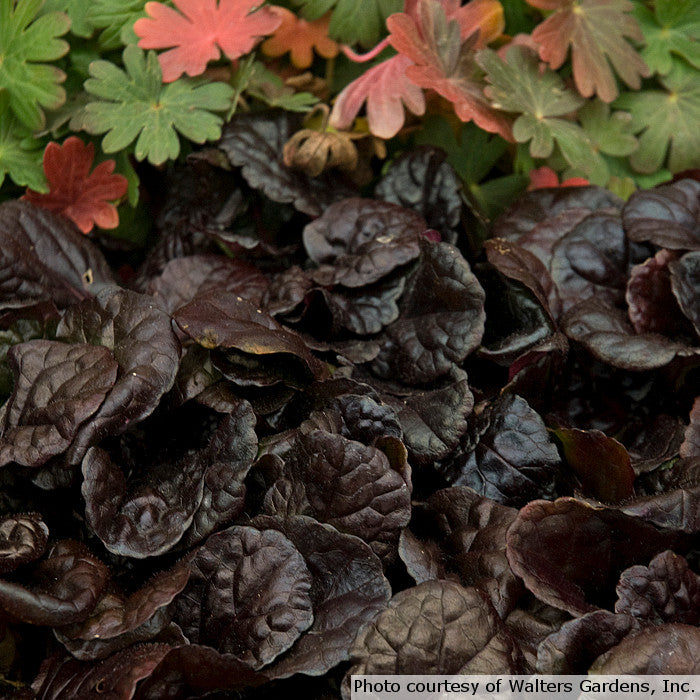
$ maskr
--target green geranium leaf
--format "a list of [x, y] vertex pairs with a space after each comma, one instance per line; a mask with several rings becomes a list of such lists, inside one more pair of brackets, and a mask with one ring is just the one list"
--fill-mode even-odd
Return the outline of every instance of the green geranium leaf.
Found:
[[634, 11], [645, 38], [645, 45], [640, 52], [644, 60], [651, 70], [665, 76], [671, 71], [673, 64], [673, 54], [681, 57], [697, 68], [700, 68], [700, 43], [696, 40], [700, 34], [700, 4], [695, 0], [656, 0], [653, 12], [642, 3], [636, 3]]
[[319, 102], [318, 98], [312, 94], [307, 92], [296, 93], [293, 88], [288, 87], [279, 76], [267, 68], [263, 63], [256, 61], [252, 64], [249, 74], [241, 76], [245, 83], [244, 90], [248, 96], [256, 98], [271, 107], [276, 107], [287, 110], [305, 113], [309, 111], [312, 106]]
[[330, 37], [343, 43], [352, 44], [358, 43], [366, 47], [374, 45], [380, 38], [384, 32], [386, 18], [393, 13], [402, 11], [404, 5], [403, 0], [293, 0], [294, 5], [301, 8], [304, 16], [309, 19], [317, 19], [333, 9], [329, 30]]
[[144, 0], [121, 0], [117, 3], [113, 0], [92, 0], [87, 11], [87, 19], [94, 27], [103, 29], [99, 39], [100, 44], [105, 50], [114, 49], [132, 43], [137, 43], [138, 38], [133, 31], [133, 25], [136, 20], [146, 16]]
[[486, 72], [486, 77], [489, 84], [485, 91], [495, 109], [519, 114], [513, 125], [513, 135], [517, 142], [530, 144], [530, 155], [535, 158], [547, 158], [552, 155], [556, 145], [569, 165], [598, 180], [603, 177], [604, 164], [594, 142], [579, 125], [563, 117], [577, 110], [585, 103], [578, 93], [566, 89], [560, 76], [550, 70], [540, 74], [539, 63], [536, 54], [522, 47], [516, 46], [508, 50], [505, 63], [493, 50], [485, 49], [478, 53], [477, 62]]
[[640, 173], [653, 173], [666, 164], [673, 173], [690, 168], [697, 168], [700, 162], [700, 84], [697, 71], [683, 61], [675, 60], [669, 75], [658, 78], [665, 90], [648, 90], [636, 93], [624, 93], [615, 101], [614, 106], [630, 111], [632, 118], [632, 130], [639, 135], [639, 147], [630, 157], [630, 163]]
[[7, 175], [18, 185], [25, 186], [40, 192], [47, 192], [47, 185], [42, 166], [43, 142], [33, 138], [26, 128], [22, 126], [10, 111], [0, 112], [0, 186]]
[[90, 67], [91, 78], [86, 81], [85, 90], [101, 100], [90, 102], [71, 122], [71, 128], [81, 128], [93, 134], [107, 133], [101, 143], [105, 154], [120, 151], [136, 141], [134, 152], [138, 160], [146, 159], [157, 166], [179, 155], [180, 147], [177, 131], [195, 144], [219, 138], [223, 119], [212, 112], [229, 110], [234, 91], [231, 86], [218, 82], [210, 83], [189, 79], [181, 79], [162, 85], [162, 74], [155, 52], [151, 51], [147, 54], [134, 45], [128, 45], [123, 53], [125, 71], [110, 62], [102, 60], [93, 62]]
[[611, 114], [609, 105], [599, 100], [595, 100], [583, 106], [578, 113], [579, 122], [598, 150], [608, 155], [615, 156], [626, 156], [632, 153], [638, 146], [638, 142], [632, 132], [632, 116], [628, 112], [616, 111]]
[[59, 85], [65, 78], [65, 74], [55, 66], [45, 64], [44, 61], [53, 61], [63, 56], [69, 49], [68, 43], [58, 38], [70, 29], [70, 18], [63, 12], [53, 12], [38, 16], [43, 0], [0, 0], [0, 91], [5, 90], [9, 97], [9, 107], [23, 124], [32, 129], [41, 129], [45, 118], [42, 108], [57, 109], [65, 100], [65, 90]]
[[66, 13], [71, 21], [70, 32], [76, 36], [86, 38], [92, 36], [95, 26], [89, 21], [88, 14], [89, 10], [93, 3], [93, 0], [45, 0], [41, 10], [42, 15], [57, 11]]

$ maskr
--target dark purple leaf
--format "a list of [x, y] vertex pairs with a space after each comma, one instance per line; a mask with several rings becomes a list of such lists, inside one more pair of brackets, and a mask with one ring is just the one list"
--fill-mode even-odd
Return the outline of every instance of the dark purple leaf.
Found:
[[138, 682], [149, 675], [171, 648], [168, 644], [145, 644], [123, 650], [98, 663], [81, 662], [70, 656], [60, 657], [56, 655], [47, 658], [42, 665], [38, 675], [32, 684], [37, 700], [61, 700], [65, 698], [78, 698], [86, 700], [101, 700], [106, 697], [112, 700], [129, 700], [134, 697]]
[[267, 290], [261, 303], [266, 311], [274, 316], [282, 316], [290, 314], [298, 309], [303, 303], [307, 294], [314, 284], [308, 272], [295, 265], [275, 274], [271, 279]]
[[386, 454], [377, 448], [320, 430], [315, 430], [306, 435], [300, 435], [290, 468], [292, 476], [305, 484], [307, 498], [314, 516], [344, 532], [360, 537], [371, 545], [373, 550], [384, 560], [390, 560], [395, 555], [400, 531], [409, 522], [411, 503], [410, 476], [406, 466], [402, 472], [395, 470]]
[[375, 188], [374, 196], [416, 211], [424, 218], [429, 228], [438, 230], [444, 239], [454, 242], [461, 216], [462, 204], [462, 184], [451, 165], [447, 162], [445, 152], [433, 146], [421, 146], [403, 154], [393, 161], [390, 167]]
[[157, 307], [150, 297], [126, 290], [106, 289], [96, 297], [72, 307], [66, 312], [57, 329], [57, 338], [70, 342], [105, 346], [111, 350], [119, 366], [117, 381], [94, 417], [79, 430], [68, 454], [69, 461], [74, 464], [80, 462], [90, 446], [96, 444], [107, 435], [119, 434], [127, 429], [130, 424], [140, 421], [152, 413], [163, 395], [173, 386], [179, 363], [181, 349], [180, 344], [172, 329], [170, 316]]
[[[251, 356], [288, 355], [300, 362], [305, 370], [311, 377], [322, 378], [326, 373], [326, 367], [314, 357], [304, 340], [295, 332], [285, 328], [266, 313], [242, 297], [231, 294], [209, 293], [196, 298], [175, 313], [174, 318], [183, 331], [205, 348], [233, 349]], [[279, 365], [279, 358], [274, 359]]]
[[305, 248], [311, 260], [321, 267], [312, 273], [315, 280], [325, 286], [339, 284], [345, 287], [364, 287], [381, 279], [397, 268], [417, 258], [419, 254], [419, 236], [428, 226], [419, 214], [395, 204], [373, 199], [350, 198], [335, 203], [326, 209], [323, 214], [304, 228], [303, 237]]
[[633, 193], [625, 205], [622, 212], [625, 230], [629, 238], [634, 241], [648, 241], [665, 248], [694, 250], [700, 248], [700, 182], [690, 179], [685, 179], [674, 183], [658, 186], [652, 189], [643, 189]]
[[641, 630], [624, 638], [619, 644], [597, 658], [590, 668], [590, 674], [625, 675], [696, 675], [700, 670], [700, 627], [680, 624], [666, 624]]
[[100, 251], [66, 219], [45, 209], [20, 201], [11, 201], [0, 204], [0, 309], [10, 309], [32, 306], [40, 302], [52, 302], [61, 309], [91, 296], [104, 285], [114, 284], [114, 280], [107, 264]]
[[167, 263], [159, 277], [153, 278], [150, 282], [148, 291], [161, 305], [165, 310], [171, 313], [193, 300], [197, 296], [213, 291], [225, 294], [234, 294], [243, 297], [255, 305], [259, 305], [267, 289], [267, 279], [255, 266], [242, 260], [213, 255], [196, 255], [187, 257], [177, 258]]
[[47, 340], [32, 340], [12, 347], [7, 356], [15, 377], [14, 391], [6, 406], [4, 415], [0, 420], [0, 465], [15, 461], [26, 466], [40, 466], [69, 447], [82, 427], [98, 410], [117, 380], [118, 365], [109, 349], [88, 344], [68, 344]]
[[445, 556], [437, 541], [430, 539], [420, 539], [409, 529], [405, 527], [400, 536], [398, 550], [399, 556], [405, 565], [408, 573], [418, 585], [431, 580], [448, 579], [459, 580], [457, 574], [448, 572], [446, 567]]
[[590, 186], [592, 187], [558, 188], [547, 188], [534, 190], [521, 195], [495, 223], [492, 230], [492, 236], [505, 238], [510, 241], [516, 241], [521, 236], [529, 232], [539, 223], [549, 217], [555, 216], [564, 211], [574, 209], [593, 211], [608, 208], [621, 209], [623, 202], [620, 198], [603, 188]]
[[667, 365], [677, 357], [691, 357], [700, 355], [700, 349], [653, 333], [636, 334], [623, 311], [593, 296], [573, 307], [562, 319], [562, 326], [568, 337], [580, 343], [596, 358], [615, 367], [632, 371], [640, 371], [656, 369]]
[[146, 679], [140, 683], [136, 697], [139, 700], [185, 700], [217, 691], [231, 691], [251, 689], [264, 683], [268, 680], [266, 676], [253, 670], [233, 655], [223, 654], [208, 646], [188, 644], [167, 651], [165, 655]]
[[671, 274], [671, 288], [683, 313], [692, 324], [696, 332], [700, 337], [700, 250], [687, 253], [678, 260], [669, 263]]
[[399, 396], [383, 393], [383, 398], [395, 411], [399, 419], [411, 463], [418, 465], [431, 463], [435, 460], [444, 458], [456, 447], [467, 429], [467, 419], [473, 410], [474, 399], [468, 383], [466, 372], [454, 367], [447, 375], [439, 380], [435, 388], [428, 390], [415, 389], [411, 393]]
[[370, 365], [379, 376], [412, 385], [430, 382], [449, 372], [453, 364], [463, 361], [480, 343], [484, 332], [484, 291], [466, 261], [456, 248], [446, 243], [436, 243], [420, 238], [421, 257], [417, 269], [412, 273], [400, 302], [401, 317], [388, 327], [381, 338], [382, 348], [378, 357]]
[[381, 562], [366, 543], [356, 537], [338, 532], [334, 527], [304, 516], [285, 518], [261, 516], [253, 520], [257, 526], [279, 530], [292, 542], [303, 556], [312, 578], [310, 594], [314, 618], [312, 626], [299, 638], [291, 649], [265, 670], [273, 678], [283, 678], [298, 673], [321, 675], [349, 658], [349, 651], [359, 629], [385, 607], [391, 595], [390, 585], [383, 574]]
[[689, 415], [689, 423], [685, 431], [684, 440], [679, 449], [680, 456], [684, 458], [693, 457], [700, 457], [700, 396], [695, 399]]
[[439, 580], [427, 582], [400, 592], [393, 597], [387, 608], [362, 629], [351, 648], [352, 667], [348, 673], [353, 675], [490, 673], [503, 674], [516, 673], [518, 669], [518, 654], [495, 610], [481, 592], [474, 588], [465, 588], [452, 581]]
[[169, 570], [158, 573], [130, 596], [113, 587], [103, 594], [86, 620], [70, 625], [62, 626], [54, 630], [56, 637], [79, 660], [103, 659], [114, 652], [131, 645], [152, 640], [171, 620], [165, 608], [184, 589], [190, 574], [190, 561], [187, 559], [179, 562]]
[[301, 554], [287, 538], [276, 530], [260, 530], [247, 526], [234, 526], [211, 536], [197, 552], [192, 562], [192, 574], [184, 593], [174, 601], [175, 618], [191, 642], [210, 645], [223, 653], [232, 653], [252, 668], [260, 669], [292, 646], [298, 637], [312, 625], [313, 615], [310, 593], [312, 578]]
[[689, 568], [687, 559], [668, 550], [655, 556], [647, 566], [637, 564], [622, 572], [617, 588], [618, 599], [615, 605], [615, 612], [627, 614], [646, 622], [657, 624], [672, 622], [694, 625], [700, 624], [700, 577]]
[[61, 540], [49, 549], [45, 558], [33, 567], [30, 574], [23, 575], [23, 582], [6, 580], [0, 580], [0, 607], [14, 619], [35, 625], [56, 626], [78, 622], [86, 618], [95, 606], [107, 583], [108, 568], [88, 551], [85, 546], [75, 541]]
[[638, 561], [647, 561], [657, 553], [674, 545], [679, 535], [672, 531], [660, 531], [640, 518], [629, 516], [617, 510], [593, 506], [573, 498], [561, 498], [554, 501], [533, 501], [520, 510], [506, 537], [508, 558], [513, 571], [522, 578], [528, 589], [542, 601], [578, 616], [591, 612], [598, 608], [612, 607], [614, 588], [622, 571]]
[[295, 132], [302, 127], [301, 116], [290, 112], [277, 111], [237, 115], [225, 126], [218, 145], [233, 165], [240, 168], [243, 176], [251, 187], [260, 190], [274, 202], [292, 203], [296, 209], [311, 216], [318, 216], [333, 202], [353, 195], [354, 191], [336, 171], [325, 173], [316, 178], [287, 167], [283, 160], [283, 147]]
[[676, 253], [662, 248], [655, 256], [632, 268], [627, 284], [626, 296], [629, 318], [636, 333], [657, 333], [665, 335], [675, 334], [678, 330], [682, 330], [687, 323], [680, 310], [672, 291], [669, 263], [677, 258]]
[[113, 463], [108, 453], [100, 448], [91, 448], [85, 456], [82, 466], [83, 477], [82, 492], [85, 503], [85, 513], [88, 526], [100, 539], [108, 550], [118, 555], [140, 558], [160, 555], [172, 548], [181, 538], [192, 522], [196, 510], [202, 499], [204, 465], [196, 458], [185, 459], [175, 464], [161, 464], [150, 466], [137, 485], [131, 486], [119, 466]]
[[453, 484], [468, 486], [480, 494], [506, 505], [520, 506], [537, 497], [553, 497], [557, 492], [557, 485], [560, 479], [560, 460], [558, 452], [539, 414], [532, 409], [524, 399], [516, 395], [503, 395], [474, 417], [475, 430], [477, 434], [475, 445], [442, 463], [441, 469]]
[[[436, 572], [456, 572], [463, 586], [474, 586], [483, 591], [503, 619], [514, 609], [522, 590], [522, 585], [513, 573], [506, 557], [506, 531], [515, 518], [517, 511], [480, 496], [470, 488], [457, 486], [436, 491], [426, 501], [422, 509], [415, 514], [412, 523], [418, 538], [428, 536], [427, 545], [429, 549], [433, 542], [439, 547], [440, 557], [436, 562], [425, 562]], [[431, 578], [446, 578], [442, 575]]]
[[632, 468], [630, 455], [621, 443], [597, 430], [588, 431], [568, 428], [559, 428], [552, 431], [561, 445], [564, 460], [580, 482], [586, 495], [606, 503], [619, 503], [634, 496], [634, 486], [635, 474]]
[[594, 660], [599, 656], [622, 641], [626, 636], [641, 629], [642, 625], [637, 619], [627, 615], [614, 613], [607, 610], [596, 610], [563, 624], [559, 630], [551, 634], [540, 644], [537, 655], [537, 672], [541, 674], [585, 675]]
[[620, 434], [620, 441], [624, 443], [630, 455], [635, 474], [640, 475], [651, 471], [679, 454], [679, 449], [683, 441], [686, 424], [680, 417], [674, 417], [663, 413], [651, 419], [631, 420], [625, 430]]
[[38, 559], [45, 551], [48, 539], [49, 532], [48, 528], [38, 513], [5, 515], [0, 520], [0, 574], [6, 574], [27, 563]]

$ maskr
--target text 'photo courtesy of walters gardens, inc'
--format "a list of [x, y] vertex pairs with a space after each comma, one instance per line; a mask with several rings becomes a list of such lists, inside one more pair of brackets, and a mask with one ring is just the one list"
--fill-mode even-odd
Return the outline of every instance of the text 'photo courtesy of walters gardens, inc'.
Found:
[[653, 697], [663, 700], [688, 700], [700, 697], [700, 675], [532, 675], [353, 675], [350, 682], [351, 700], [464, 700], [477, 698], [483, 700], [641, 700]]

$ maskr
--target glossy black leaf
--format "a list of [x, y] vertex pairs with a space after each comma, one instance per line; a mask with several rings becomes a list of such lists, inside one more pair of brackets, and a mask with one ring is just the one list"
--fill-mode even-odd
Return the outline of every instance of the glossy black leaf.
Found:
[[480, 344], [484, 331], [484, 291], [466, 261], [456, 248], [446, 243], [436, 243], [420, 238], [421, 257], [418, 266], [409, 279], [399, 305], [401, 314], [398, 320], [386, 328], [381, 338], [382, 346], [379, 355], [371, 364], [372, 370], [382, 377], [412, 385], [430, 382], [449, 372], [453, 365], [464, 360]]
[[33, 340], [12, 347], [7, 356], [15, 377], [14, 391], [5, 408], [4, 416], [0, 420], [0, 465], [15, 461], [26, 466], [39, 466], [69, 448], [83, 426], [96, 414], [117, 381], [118, 365], [109, 349], [88, 344], [68, 344], [47, 340]]
[[419, 214], [395, 204], [372, 199], [350, 198], [335, 203], [327, 208], [322, 215], [306, 226], [303, 233], [304, 246], [308, 255], [320, 268], [313, 272], [313, 277], [319, 284], [327, 285], [339, 284], [349, 288], [362, 287], [376, 282], [397, 268], [417, 258], [419, 254], [419, 236], [428, 226]]
[[113, 284], [114, 278], [101, 252], [65, 218], [24, 201], [11, 201], [0, 204], [0, 267], [3, 271], [0, 277], [0, 310], [32, 306], [40, 302], [51, 302], [60, 308], [64, 308], [90, 297], [103, 286]]
[[61, 320], [56, 333], [59, 339], [69, 342], [104, 346], [110, 350], [119, 366], [117, 381], [97, 412], [79, 431], [68, 454], [69, 462], [77, 464], [90, 447], [106, 436], [123, 432], [131, 424], [142, 420], [153, 412], [163, 395], [173, 386], [179, 363], [181, 350], [180, 344], [172, 329], [170, 316], [155, 305], [150, 297], [126, 290], [106, 289], [96, 297], [70, 308]]
[[291, 203], [300, 211], [311, 216], [319, 216], [333, 201], [354, 195], [353, 188], [336, 172], [325, 173], [315, 178], [287, 167], [283, 160], [283, 146], [302, 125], [300, 115], [289, 112], [277, 111], [236, 115], [224, 128], [218, 146], [234, 166], [240, 167], [243, 176], [251, 187], [260, 190], [274, 202]]

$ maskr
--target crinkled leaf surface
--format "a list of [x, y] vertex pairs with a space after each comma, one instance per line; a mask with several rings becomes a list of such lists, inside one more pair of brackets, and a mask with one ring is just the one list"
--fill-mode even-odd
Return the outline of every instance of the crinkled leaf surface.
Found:
[[0, 307], [4, 309], [29, 306], [40, 301], [50, 301], [62, 308], [78, 302], [90, 296], [103, 285], [113, 283], [112, 274], [101, 252], [69, 223], [57, 215], [24, 202], [14, 201], [0, 204]]
[[12, 347], [7, 355], [15, 377], [15, 387], [0, 425], [0, 465], [15, 461], [26, 466], [40, 466], [69, 447], [83, 424], [98, 411], [106, 396], [114, 388], [119, 366], [108, 349], [85, 344], [68, 344], [47, 340], [32, 340]]
[[700, 250], [685, 253], [678, 261], [672, 261], [669, 265], [671, 276], [671, 288], [683, 313], [692, 324], [696, 332], [700, 337]]
[[430, 228], [438, 230], [444, 238], [451, 241], [455, 236], [454, 231], [460, 223], [462, 207], [462, 184], [453, 168], [447, 160], [447, 154], [440, 149], [432, 146], [423, 146], [401, 155], [392, 164], [375, 188], [375, 197], [412, 209], [423, 217]]
[[136, 141], [134, 152], [137, 159], [159, 165], [170, 159], [175, 159], [180, 152], [178, 133], [199, 144], [220, 138], [223, 119], [213, 112], [228, 110], [233, 94], [233, 88], [221, 82], [204, 83], [183, 79], [164, 85], [161, 81], [161, 71], [155, 53], [151, 51], [147, 55], [136, 46], [130, 44], [123, 52], [124, 70], [105, 60], [94, 61], [90, 67], [90, 78], [85, 81], [85, 90], [98, 99], [90, 102], [73, 119], [71, 124], [74, 129], [83, 129], [92, 134], [106, 134], [102, 140], [102, 149], [106, 154], [120, 151]]
[[295, 546], [303, 556], [312, 578], [310, 593], [314, 617], [312, 626], [299, 638], [291, 649], [264, 671], [273, 677], [282, 678], [298, 673], [316, 676], [320, 675], [349, 658], [350, 648], [360, 628], [385, 608], [391, 594], [390, 585], [383, 573], [381, 562], [366, 543], [357, 537], [339, 532], [333, 527], [306, 516], [287, 518], [258, 516], [253, 522], [259, 526], [281, 531]]
[[[301, 554], [283, 534], [275, 530], [260, 530], [247, 526], [234, 526], [211, 536], [193, 558], [191, 578], [182, 596], [174, 602], [176, 619], [191, 642], [208, 644], [225, 653], [233, 653], [254, 668], [263, 667], [289, 648], [313, 622], [312, 602], [310, 596], [312, 577]], [[265, 587], [261, 589], [260, 580], [265, 581]]]
[[170, 316], [156, 306], [150, 297], [127, 290], [116, 290], [107, 288], [96, 297], [69, 308], [56, 331], [57, 338], [69, 342], [106, 346], [112, 353], [119, 366], [117, 381], [95, 416], [81, 428], [69, 454], [70, 463], [78, 463], [89, 447], [107, 435], [123, 432], [131, 423], [140, 421], [152, 413], [163, 395], [173, 386], [180, 359], [180, 344], [172, 329]]
[[395, 269], [419, 256], [419, 236], [427, 227], [422, 216], [399, 205], [372, 199], [349, 198], [333, 204], [326, 209], [323, 214], [305, 227], [303, 235], [305, 248], [309, 257], [321, 267], [313, 276], [322, 284], [340, 284], [346, 287], [362, 287], [377, 281]]
[[482, 495], [507, 505], [520, 506], [535, 498], [542, 497], [551, 497], [557, 493], [557, 485], [560, 478], [560, 460], [558, 452], [549, 435], [542, 419], [521, 396], [505, 395], [498, 398], [474, 419], [478, 436], [476, 445], [464, 454], [460, 454], [444, 463], [442, 468], [452, 483], [470, 487]]
[[75, 541], [61, 540], [52, 546], [41, 561], [31, 571], [26, 581], [0, 580], [0, 606], [12, 617], [33, 625], [57, 626], [78, 622], [88, 617], [106, 586], [109, 574], [107, 566], [92, 555], [85, 546]]
[[527, 0], [531, 6], [555, 11], [532, 32], [532, 38], [539, 46], [540, 57], [554, 69], [560, 68], [566, 59], [570, 47], [574, 78], [578, 92], [586, 98], [596, 93], [604, 102], [611, 102], [618, 94], [614, 71], [626, 84], [634, 89], [639, 89], [642, 77], [648, 77], [651, 73], [644, 61], [628, 42], [627, 38], [642, 42], [643, 36], [636, 20], [630, 13], [635, 4], [627, 0]]
[[135, 592], [128, 596], [113, 586], [102, 595], [87, 619], [55, 630], [56, 636], [75, 657], [82, 660], [102, 659], [119, 650], [134, 643], [148, 641], [154, 637], [166, 626], [169, 620], [165, 608], [184, 589], [190, 574], [190, 563], [188, 558], [179, 562], [172, 568], [157, 573]]
[[507, 640], [502, 638], [502, 624], [495, 610], [485, 597], [476, 588], [466, 588], [452, 581], [441, 580], [427, 582], [397, 593], [391, 600], [388, 607], [361, 630], [351, 649], [351, 657], [354, 663], [348, 674], [422, 674], [472, 672], [508, 673], [515, 672], [514, 653]]
[[700, 669], [700, 627], [674, 623], [644, 629], [626, 637], [617, 645], [599, 657], [590, 668], [591, 674], [608, 674], [612, 675], [629, 674], [635, 675], [652, 674], [656, 675], [697, 674]]
[[657, 624], [661, 624], [670, 622], [697, 625], [700, 620], [700, 577], [689, 568], [686, 558], [667, 550], [654, 557], [648, 566], [636, 565], [622, 572], [617, 588], [618, 599], [615, 605], [615, 612], [631, 615], [641, 620]]
[[691, 357], [700, 354], [700, 349], [654, 333], [635, 334], [625, 312], [596, 297], [592, 297], [573, 307], [562, 319], [562, 326], [568, 337], [582, 344], [595, 357], [613, 366], [632, 371], [641, 371], [655, 369], [665, 366], [677, 357]]
[[680, 446], [679, 451], [680, 457], [700, 457], [700, 397], [697, 397], [694, 402], [689, 415], [689, 422], [685, 430], [683, 443]]
[[94, 700], [103, 696], [128, 699], [133, 697], [140, 680], [149, 676], [154, 669], [172, 647], [166, 644], [146, 644], [132, 647], [119, 652], [108, 658], [95, 664], [78, 661], [71, 656], [51, 656], [43, 664], [37, 677], [32, 684], [32, 688], [42, 700], [59, 700], [63, 697], [77, 697]]
[[484, 329], [484, 291], [466, 261], [455, 247], [447, 243], [433, 242], [421, 237], [420, 242], [421, 256], [416, 269], [408, 280], [406, 288], [399, 305], [401, 314], [398, 320], [388, 327], [381, 338], [382, 346], [377, 358], [371, 365], [374, 372], [383, 377], [390, 377], [412, 385], [432, 381], [447, 373], [454, 363], [460, 362], [480, 344]]
[[415, 389], [409, 395], [395, 396], [383, 393], [383, 398], [395, 410], [399, 420], [412, 464], [421, 465], [446, 457], [458, 444], [460, 439], [467, 429], [467, 419], [473, 410], [474, 398], [469, 386], [466, 373], [458, 368], [454, 368], [438, 382], [436, 387], [431, 389]]
[[634, 241], [647, 241], [663, 247], [673, 249], [696, 249], [700, 247], [700, 182], [692, 179], [684, 179], [674, 183], [661, 185], [649, 190], [639, 190], [632, 194], [622, 210], [624, 228], [629, 238]]
[[355, 195], [355, 191], [336, 172], [326, 173], [316, 178], [288, 168], [283, 162], [283, 149], [285, 144], [302, 125], [300, 117], [289, 112], [273, 111], [253, 114], [235, 115], [225, 128], [218, 145], [233, 165], [241, 168], [242, 174], [250, 186], [261, 191], [274, 202], [292, 203], [297, 210], [314, 217], [319, 216], [332, 202]]
[[215, 289], [220, 293], [240, 295], [254, 304], [259, 305], [268, 285], [266, 278], [255, 266], [242, 260], [213, 255], [194, 255], [176, 258], [167, 263], [160, 276], [151, 280], [148, 290], [170, 314], [190, 302], [197, 296]]
[[393, 469], [388, 458], [380, 449], [319, 430], [315, 430], [306, 435], [300, 435], [291, 473], [304, 481], [311, 511], [319, 520], [329, 523], [341, 531], [360, 537], [370, 544], [375, 552], [386, 561], [394, 557], [401, 528], [407, 525], [410, 518], [410, 488], [407, 475]]
[[564, 623], [559, 630], [549, 635], [539, 646], [537, 653], [537, 672], [543, 674], [586, 674], [592, 662], [600, 655], [616, 645], [631, 633], [639, 630], [643, 626], [638, 619], [626, 614], [618, 614], [605, 610], [597, 610]]
[[45, 551], [48, 539], [49, 532], [48, 528], [38, 513], [5, 515], [0, 520], [0, 574], [6, 574], [27, 563], [39, 558]]
[[612, 607], [614, 588], [622, 571], [634, 563], [648, 560], [656, 554], [672, 546], [678, 535], [672, 531], [661, 531], [643, 520], [612, 509], [598, 508], [573, 498], [565, 497], [552, 501], [533, 500], [522, 508], [506, 535], [508, 559], [514, 572], [523, 579], [528, 589], [544, 602], [579, 616], [599, 608]]

